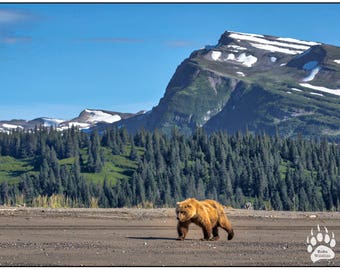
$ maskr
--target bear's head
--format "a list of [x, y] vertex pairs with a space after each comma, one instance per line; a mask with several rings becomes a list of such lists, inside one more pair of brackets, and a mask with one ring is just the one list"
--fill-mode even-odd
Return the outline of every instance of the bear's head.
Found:
[[181, 222], [186, 222], [188, 221], [196, 215], [196, 208], [193, 204], [190, 199], [180, 202], [177, 202], [176, 209], [176, 214], [177, 220], [179, 220]]

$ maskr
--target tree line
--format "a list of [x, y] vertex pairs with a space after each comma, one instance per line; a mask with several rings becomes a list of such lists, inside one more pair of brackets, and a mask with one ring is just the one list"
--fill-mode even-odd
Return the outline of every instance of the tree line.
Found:
[[[33, 167], [32, 171], [21, 174], [19, 182], [0, 179], [0, 203], [14, 205], [20, 202], [29, 205], [36, 205], [38, 197], [51, 198], [61, 198], [68, 207], [90, 207], [94, 205], [101, 207], [172, 207], [179, 201], [189, 197], [214, 199], [225, 205], [240, 208], [250, 201], [255, 209], [294, 210], [308, 211], [325, 210], [336, 211], [340, 209], [340, 146], [325, 139], [285, 138], [278, 136], [258, 135], [247, 133], [228, 134], [223, 132], [217, 132], [207, 135], [202, 128], [197, 128], [191, 136], [185, 136], [175, 127], [169, 136], [157, 130], [153, 132], [142, 130], [133, 135], [127, 133], [125, 129], [108, 128], [100, 134], [96, 131], [88, 134], [73, 128], [63, 131], [57, 131], [52, 128], [38, 128], [29, 132], [20, 130], [0, 134], [0, 155], [21, 159], [31, 159]], [[123, 179], [112, 179], [106, 176], [100, 181], [95, 183], [84, 177], [83, 173], [99, 174], [107, 161], [104, 150], [109, 150], [111, 155], [121, 155], [135, 163], [137, 167]], [[72, 157], [73, 164], [64, 164], [60, 161]]]

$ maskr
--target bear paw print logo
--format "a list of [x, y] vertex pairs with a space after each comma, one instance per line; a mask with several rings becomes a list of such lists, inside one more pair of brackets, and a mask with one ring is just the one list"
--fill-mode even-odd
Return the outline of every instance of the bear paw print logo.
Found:
[[325, 226], [324, 228], [324, 232], [321, 231], [319, 225], [317, 225], [317, 231], [315, 236], [312, 228], [310, 236], [307, 236], [307, 249], [308, 253], [311, 253], [311, 259], [314, 263], [320, 260], [329, 260], [334, 258], [335, 254], [332, 248], [334, 248], [336, 244], [334, 233], [332, 232], [330, 237], [328, 230]]

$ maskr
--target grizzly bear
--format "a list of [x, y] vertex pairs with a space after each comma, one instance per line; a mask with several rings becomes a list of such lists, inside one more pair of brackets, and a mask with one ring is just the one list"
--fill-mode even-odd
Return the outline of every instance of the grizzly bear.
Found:
[[[225, 213], [222, 205], [217, 202], [213, 200], [207, 200], [199, 201], [194, 198], [190, 198], [181, 202], [177, 202], [176, 210], [176, 214], [178, 222], [177, 228], [178, 236], [177, 240], [184, 240], [188, 232], [189, 226], [190, 223], [194, 223], [202, 228], [204, 237], [204, 238], [200, 240], [210, 240], [215, 241], [219, 239], [218, 231], [218, 227], [223, 228], [228, 234], [228, 240], [232, 239], [234, 235], [233, 229], [230, 222], [227, 217]], [[213, 237], [211, 239], [210, 237], [212, 233]]]

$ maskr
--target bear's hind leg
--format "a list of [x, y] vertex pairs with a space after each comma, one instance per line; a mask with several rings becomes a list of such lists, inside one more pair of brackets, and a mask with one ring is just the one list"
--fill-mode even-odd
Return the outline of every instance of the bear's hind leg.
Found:
[[178, 236], [177, 240], [184, 240], [188, 232], [189, 228], [189, 224], [183, 223], [178, 223], [177, 228]]
[[219, 240], [220, 236], [219, 238], [218, 231], [218, 226], [216, 225], [212, 230], [213, 238], [212, 238], [209, 240], [215, 241]]
[[225, 230], [228, 234], [228, 240], [231, 240], [234, 236], [234, 232], [231, 224], [229, 220], [226, 216], [222, 216], [224, 217], [220, 218], [219, 222], [219, 226]]

